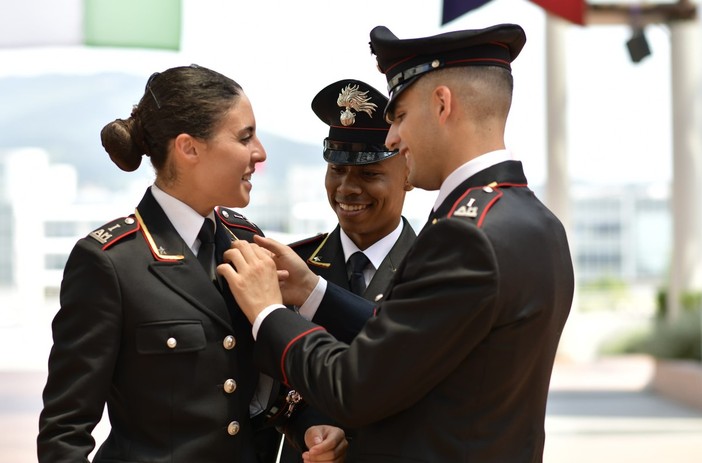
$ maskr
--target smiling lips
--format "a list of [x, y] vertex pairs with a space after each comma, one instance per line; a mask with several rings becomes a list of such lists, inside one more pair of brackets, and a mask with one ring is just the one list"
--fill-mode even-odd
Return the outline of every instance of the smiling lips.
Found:
[[362, 204], [354, 204], [342, 203], [338, 202], [337, 205], [338, 203], [339, 208], [347, 212], [355, 212], [363, 210], [368, 208], [368, 205]]

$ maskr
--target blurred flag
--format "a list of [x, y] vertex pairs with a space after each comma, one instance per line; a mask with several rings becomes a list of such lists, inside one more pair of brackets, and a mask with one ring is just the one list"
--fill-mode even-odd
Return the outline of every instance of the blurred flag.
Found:
[[[548, 12], [576, 24], [584, 25], [584, 17], [586, 5], [585, 0], [530, 0], [534, 3], [540, 6]], [[442, 25], [443, 25], [457, 18], [463, 14], [479, 7], [491, 0], [443, 0], [442, 17]]]
[[20, 0], [11, 2], [4, 2], [0, 9], [0, 47], [19, 47], [65, 45], [80, 45], [118, 47], [151, 48], [176, 50], [180, 49], [181, 27], [181, 0]]
[[584, 25], [584, 19], [586, 7], [586, 0], [530, 0], [534, 3], [542, 7], [543, 9], [552, 14], [579, 25]]
[[443, 0], [442, 17], [442, 25], [443, 25], [457, 18], [467, 12], [481, 6], [490, 1], [491, 0]]

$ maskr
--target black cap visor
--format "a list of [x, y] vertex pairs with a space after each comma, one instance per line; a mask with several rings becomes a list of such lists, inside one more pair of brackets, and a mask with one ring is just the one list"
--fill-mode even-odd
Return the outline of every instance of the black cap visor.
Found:
[[392, 151], [382, 144], [373, 144], [353, 142], [339, 142], [327, 139], [324, 142], [324, 151], [323, 158], [329, 163], [343, 165], [364, 165], [379, 162], [389, 158], [397, 154], [398, 150]]

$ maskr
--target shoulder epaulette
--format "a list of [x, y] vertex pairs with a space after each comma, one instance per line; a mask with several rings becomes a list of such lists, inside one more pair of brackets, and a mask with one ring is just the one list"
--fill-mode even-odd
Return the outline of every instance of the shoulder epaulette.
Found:
[[105, 250], [125, 237], [131, 235], [140, 229], [139, 224], [133, 215], [116, 219], [102, 226], [87, 235], [102, 245], [102, 249]]
[[454, 204], [446, 216], [453, 217], [464, 218], [475, 222], [476, 227], [481, 227], [486, 216], [491, 207], [502, 197], [503, 193], [500, 188], [502, 186], [495, 181], [485, 186], [469, 188]]
[[217, 207], [215, 210], [221, 221], [230, 227], [244, 229], [256, 234], [263, 235], [262, 230], [255, 224], [239, 213], [231, 209], [221, 207]]
[[324, 246], [329, 235], [329, 233], [320, 233], [314, 236], [289, 244], [290, 248], [311, 266], [326, 268], [330, 266], [330, 263], [324, 262], [325, 258], [319, 256], [319, 252]]

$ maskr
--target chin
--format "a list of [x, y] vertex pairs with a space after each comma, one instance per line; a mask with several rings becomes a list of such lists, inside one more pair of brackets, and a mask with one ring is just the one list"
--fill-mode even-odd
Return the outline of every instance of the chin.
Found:
[[247, 206], [249, 204], [250, 200], [250, 195], [246, 194], [239, 194], [237, 195], [232, 197], [230, 201], [231, 206], [229, 207], [236, 208], [243, 208]]

